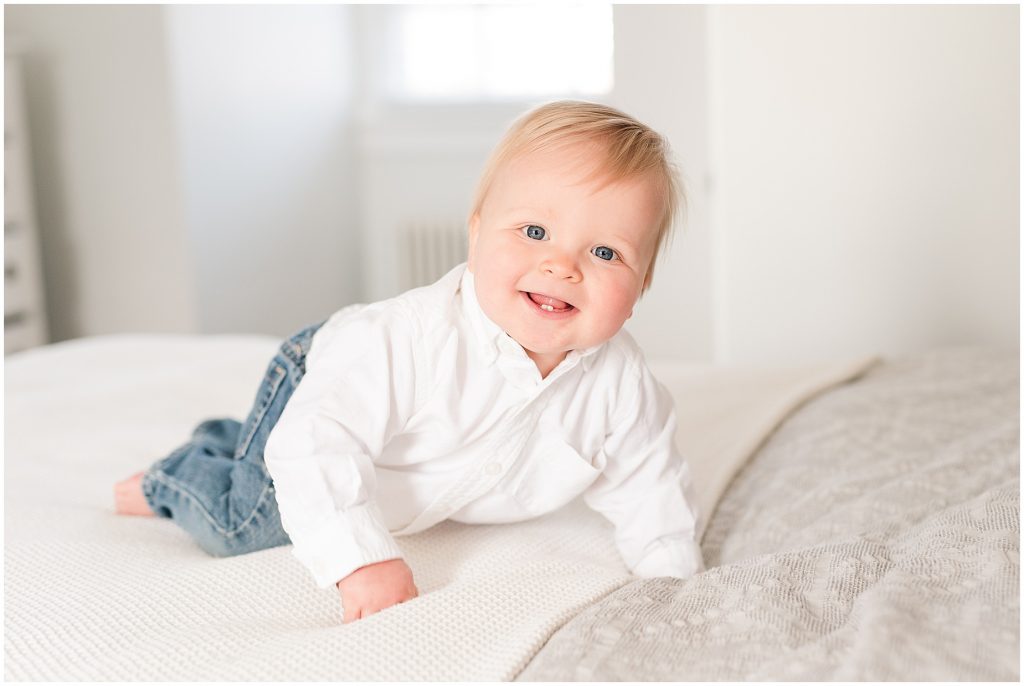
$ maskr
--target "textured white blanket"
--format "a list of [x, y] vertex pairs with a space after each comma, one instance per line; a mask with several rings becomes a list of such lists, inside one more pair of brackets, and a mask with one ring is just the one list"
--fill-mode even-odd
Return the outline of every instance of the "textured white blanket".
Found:
[[[114, 516], [111, 484], [179, 446], [199, 420], [215, 416], [244, 416], [276, 341], [260, 337], [119, 336], [72, 341], [6, 359], [5, 517], [5, 677], [32, 680], [503, 680], [514, 678], [555, 630], [584, 607], [630, 580], [613, 544], [609, 525], [577, 502], [545, 518], [516, 525], [474, 527], [447, 522], [415, 536], [400, 539], [422, 594], [419, 598], [350, 625], [340, 625], [340, 605], [334, 592], [318, 590], [286, 547], [229, 559], [210, 559], [168, 520]], [[786, 414], [811, 396], [863, 372], [872, 362], [862, 360], [807, 369], [765, 372], [654, 365], [680, 404], [680, 445], [690, 460], [705, 522], [732, 475]]]

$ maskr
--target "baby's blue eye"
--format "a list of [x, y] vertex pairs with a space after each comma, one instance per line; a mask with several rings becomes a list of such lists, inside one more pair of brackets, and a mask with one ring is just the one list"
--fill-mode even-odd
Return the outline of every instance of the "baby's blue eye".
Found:
[[600, 246], [593, 249], [592, 253], [599, 258], [605, 260], [609, 261], [615, 259], [615, 252], [611, 249], [605, 246]]
[[526, 236], [532, 239], [539, 240], [546, 240], [546, 230], [542, 227], [535, 225], [529, 225], [524, 228]]

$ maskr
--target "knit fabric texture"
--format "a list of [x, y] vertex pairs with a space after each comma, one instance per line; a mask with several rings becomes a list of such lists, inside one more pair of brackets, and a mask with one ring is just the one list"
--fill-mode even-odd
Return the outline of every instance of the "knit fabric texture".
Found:
[[783, 681], [863, 680], [876, 681], [1019, 681], [1019, 369], [1016, 353], [954, 348], [887, 362], [858, 382], [822, 395], [786, 421], [730, 485], [703, 539], [708, 572], [685, 581], [663, 578], [631, 582], [589, 607], [558, 631], [520, 675], [519, 680]]
[[[555, 631], [587, 607], [632, 580], [616, 550], [610, 525], [579, 502], [534, 521], [498, 526], [467, 526], [448, 521], [418, 535], [398, 539], [415, 576], [421, 597], [349, 625], [341, 625], [341, 606], [335, 589], [318, 590], [288, 546], [233, 558], [210, 558], [167, 519], [115, 516], [111, 486], [179, 446], [203, 418], [245, 416], [263, 370], [279, 343], [264, 337], [114, 336], [65, 342], [13, 356], [6, 363], [5, 677], [22, 680], [512, 680]], [[694, 406], [695, 391], [702, 388], [704, 407], [732, 421], [711, 422], [698, 434], [681, 421], [681, 447], [697, 474], [714, 474], [715, 487], [697, 488], [703, 511], [711, 512], [726, 482], [781, 419], [808, 398], [866, 368], [862, 360], [789, 373], [767, 384], [763, 375], [752, 385], [720, 369], [669, 376], [669, 386], [681, 406]]]

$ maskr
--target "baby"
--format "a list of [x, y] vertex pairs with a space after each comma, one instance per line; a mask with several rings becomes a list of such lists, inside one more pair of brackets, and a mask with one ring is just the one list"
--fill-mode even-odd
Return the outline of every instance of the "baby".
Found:
[[688, 577], [703, 569], [695, 511], [687, 496], [689, 470], [672, 443], [676, 422], [671, 398], [646, 367], [639, 347], [622, 327], [642, 293], [650, 286], [655, 259], [670, 230], [682, 191], [663, 139], [648, 127], [610, 106], [563, 100], [534, 109], [515, 122], [493, 153], [482, 176], [470, 215], [468, 260], [432, 284], [374, 304], [349, 306], [286, 341], [270, 364], [246, 422], [215, 418], [197, 426], [190, 441], [147, 470], [116, 484], [117, 512], [171, 517], [213, 556], [235, 555], [289, 543], [320, 588], [338, 586], [346, 623], [416, 597], [418, 590], [393, 536], [417, 533], [445, 519], [468, 523], [515, 522], [549, 513], [578, 496], [611, 521], [623, 560], [636, 575]]

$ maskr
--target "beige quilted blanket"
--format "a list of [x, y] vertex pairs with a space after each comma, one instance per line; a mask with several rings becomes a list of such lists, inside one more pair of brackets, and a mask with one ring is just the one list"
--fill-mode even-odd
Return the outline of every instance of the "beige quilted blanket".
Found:
[[709, 571], [689, 580], [657, 579], [631, 582], [585, 610], [554, 635], [519, 678], [523, 680], [886, 680], [1019, 680], [1019, 378], [1017, 353], [962, 349], [941, 351], [884, 364], [859, 381], [821, 396], [788, 420], [729, 487], [703, 540]]

